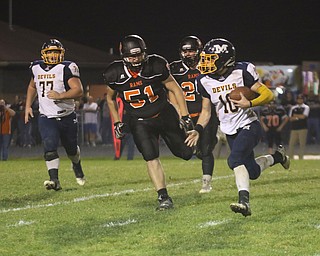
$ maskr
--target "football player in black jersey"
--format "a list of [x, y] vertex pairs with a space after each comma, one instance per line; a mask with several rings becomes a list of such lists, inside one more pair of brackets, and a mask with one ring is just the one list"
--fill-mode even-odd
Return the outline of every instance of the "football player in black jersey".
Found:
[[61, 143], [65, 150], [69, 159], [71, 160], [77, 183], [82, 186], [86, 183], [80, 160], [80, 149], [77, 142], [78, 136], [78, 130], [74, 99], [82, 96], [83, 92], [83, 88], [78, 67], [74, 62], [64, 60], [65, 49], [60, 41], [55, 39], [51, 39], [43, 44], [41, 52], [42, 60], [33, 61], [30, 67], [31, 79], [27, 91], [25, 114], [25, 123], [28, 123], [30, 117], [34, 117], [31, 106], [35, 98], [38, 97], [40, 114], [38, 120], [40, 132], [44, 148], [44, 156], [50, 179], [44, 182], [44, 186], [49, 190], [60, 190], [61, 188], [58, 176], [59, 162], [58, 147]]
[[[140, 36], [134, 35], [128, 35], [122, 41], [119, 48], [122, 59], [114, 62], [109, 65], [103, 75], [107, 86], [107, 99], [110, 111], [114, 121], [115, 134], [117, 138], [122, 138], [126, 132], [126, 126], [129, 125], [135, 143], [147, 164], [148, 173], [153, 183], [158, 194], [159, 205], [156, 209], [161, 210], [169, 209], [173, 207], [173, 203], [167, 192], [164, 171], [159, 159], [159, 136], [161, 136], [173, 154], [178, 157], [187, 160], [191, 158], [193, 154], [192, 148], [187, 146], [184, 142], [186, 138], [186, 131], [193, 129], [193, 124], [188, 112], [183, 93], [175, 80], [170, 73], [169, 66], [166, 59], [156, 54], [148, 55], [146, 45], [144, 41]], [[128, 118], [128, 123], [123, 123], [119, 116], [115, 99], [116, 94], [122, 99]], [[171, 91], [176, 97], [181, 114], [181, 118], [179, 123], [179, 116], [175, 108], [168, 102], [166, 89]]]
[[[182, 89], [184, 93], [189, 113], [194, 123], [197, 123], [202, 107], [202, 96], [196, 91], [195, 82], [196, 77], [199, 76], [200, 72], [197, 67], [202, 49], [203, 48], [200, 39], [195, 36], [187, 36], [180, 41], [179, 50], [180, 60], [175, 61], [170, 64], [171, 73], [174, 77]], [[207, 125], [202, 133], [197, 145], [196, 156], [202, 160], [202, 187], [199, 193], [209, 193], [212, 189], [211, 184], [213, 169], [214, 171], [214, 161], [213, 150], [217, 142], [217, 136], [216, 136], [218, 125], [218, 121], [215, 110], [213, 109], [211, 117]], [[175, 99], [170, 92], [169, 97], [171, 102], [175, 103]]]

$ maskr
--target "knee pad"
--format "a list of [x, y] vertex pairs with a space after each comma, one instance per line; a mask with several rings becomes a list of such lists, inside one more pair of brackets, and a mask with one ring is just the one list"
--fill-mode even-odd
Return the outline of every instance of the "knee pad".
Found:
[[70, 160], [74, 163], [78, 163], [80, 159], [80, 149], [78, 145], [77, 148], [76, 154], [74, 154], [72, 155], [67, 152], [67, 155]]
[[188, 147], [187, 149], [182, 152], [180, 158], [185, 159], [183, 160], [188, 160], [192, 158], [193, 154], [193, 150], [192, 147]]
[[77, 146], [77, 147], [72, 146], [74, 147], [70, 148], [72, 147], [65, 147], [66, 152], [68, 156], [74, 156], [79, 154], [80, 156], [80, 149], [78, 145]]
[[197, 148], [195, 154], [198, 159], [202, 160], [202, 157], [203, 155], [200, 149]]
[[242, 164], [237, 162], [239, 161], [237, 161], [230, 155], [227, 160], [227, 161], [229, 168], [233, 170], [234, 168]]
[[57, 152], [58, 151], [53, 151], [49, 152], [45, 152], [44, 157], [45, 161], [51, 161], [55, 159], [59, 158], [59, 156]]
[[256, 166], [254, 167], [250, 166], [249, 168], [247, 167], [249, 175], [250, 180], [254, 180], [256, 179], [260, 176], [261, 172], [260, 167]]

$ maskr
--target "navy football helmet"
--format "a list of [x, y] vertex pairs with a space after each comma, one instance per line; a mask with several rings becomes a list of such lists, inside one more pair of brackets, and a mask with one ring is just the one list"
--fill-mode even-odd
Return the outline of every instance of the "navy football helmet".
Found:
[[64, 57], [65, 49], [60, 41], [56, 39], [50, 39], [49, 41], [44, 43], [41, 50], [41, 56], [45, 64], [52, 65], [62, 63], [60, 62], [64, 61]]
[[[194, 36], [188, 36], [184, 38], [183, 38], [181, 42], [180, 43], [179, 50], [179, 54], [182, 61], [189, 67], [193, 67], [197, 65], [200, 59], [200, 54], [202, 50], [203, 46], [202, 43], [198, 37]], [[195, 53], [194, 55], [190, 54], [190, 51], [194, 51]]]
[[120, 54], [125, 63], [128, 68], [134, 71], [135, 71], [139, 70], [142, 66], [142, 65], [148, 58], [146, 45], [144, 41], [140, 36], [136, 35], [127, 35], [120, 43], [119, 49], [120, 53]]
[[235, 53], [236, 55], [235, 49], [232, 43], [227, 40], [220, 38], [216, 39], [213, 39], [206, 43], [200, 55], [200, 61], [198, 65], [198, 68], [202, 74], [207, 74], [211, 73], [212, 74], [216, 73], [220, 71], [226, 67], [230, 67], [234, 66], [235, 62]]

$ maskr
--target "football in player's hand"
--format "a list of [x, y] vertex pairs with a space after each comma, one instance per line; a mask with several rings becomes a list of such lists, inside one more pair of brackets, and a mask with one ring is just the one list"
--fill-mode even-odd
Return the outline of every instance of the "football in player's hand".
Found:
[[241, 87], [237, 87], [229, 93], [229, 98], [235, 100], [241, 100], [240, 91], [246, 99], [251, 100], [257, 97], [259, 95], [253, 91], [249, 88], [244, 86]]

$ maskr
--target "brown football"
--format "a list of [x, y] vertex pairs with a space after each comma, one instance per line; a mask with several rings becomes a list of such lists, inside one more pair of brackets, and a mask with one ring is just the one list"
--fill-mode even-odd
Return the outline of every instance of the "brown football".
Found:
[[240, 87], [237, 87], [229, 93], [229, 98], [235, 100], [239, 100], [241, 99], [240, 92], [249, 100], [251, 100], [257, 97], [259, 95], [253, 91], [249, 88], [244, 86]]

